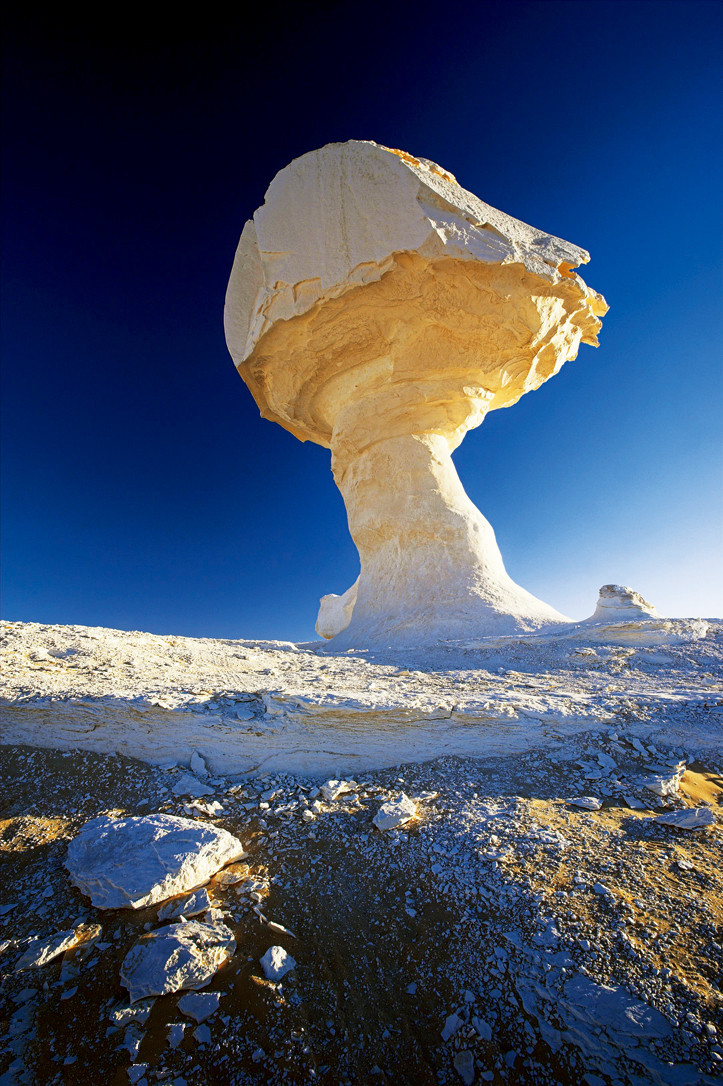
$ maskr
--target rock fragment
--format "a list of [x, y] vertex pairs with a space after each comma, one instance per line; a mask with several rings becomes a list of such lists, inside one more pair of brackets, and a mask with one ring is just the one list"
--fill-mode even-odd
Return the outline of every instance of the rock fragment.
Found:
[[44, 966], [65, 952], [98, 937], [101, 930], [99, 925], [86, 926], [82, 925], [77, 928], [61, 931], [45, 939], [37, 939], [32, 942], [21, 957], [16, 966], [18, 970]]
[[209, 775], [204, 759], [196, 752], [194, 752], [191, 757], [190, 768], [195, 775], [202, 778], [207, 778]]
[[601, 800], [593, 796], [582, 796], [573, 798], [566, 801], [569, 805], [582, 809], [596, 811], [601, 809], [602, 805]]
[[241, 842], [225, 830], [209, 824], [165, 814], [153, 814], [147, 816], [116, 819], [104, 815], [87, 823], [69, 846], [66, 866], [75, 885], [90, 897], [96, 908], [142, 908], [203, 885], [221, 868], [245, 854]]
[[168, 902], [158, 911], [158, 920], [162, 921], [178, 919], [183, 916], [188, 917], [195, 916], [208, 911], [211, 907], [211, 902], [207, 890], [203, 888], [192, 894]]
[[456, 1055], [454, 1059], [454, 1066], [464, 1086], [472, 1086], [475, 1079], [475, 1068], [474, 1057], [471, 1051], [467, 1050], [461, 1050]]
[[463, 1023], [463, 1019], [456, 1013], [451, 1013], [446, 1019], [441, 1035], [442, 1041], [446, 1043], [458, 1030]]
[[415, 803], [404, 792], [395, 800], [390, 800], [382, 804], [372, 822], [381, 833], [405, 824], [417, 816], [417, 809]]
[[287, 973], [295, 968], [296, 964], [295, 960], [289, 955], [283, 947], [276, 945], [269, 948], [260, 960], [261, 965], [265, 975], [268, 980], [277, 981], [283, 978]]
[[236, 944], [232, 932], [222, 923], [205, 924], [197, 921], [188, 921], [168, 926], [141, 938], [131, 947], [121, 967], [121, 981], [130, 993], [131, 1002], [148, 997], [187, 989], [194, 990], [200, 989], [210, 982], [220, 966], [234, 953]]
[[189, 795], [198, 798], [215, 794], [212, 788], [198, 780], [196, 777], [189, 774], [183, 774], [174, 785], [172, 790], [175, 795], [182, 796]]
[[358, 784], [352, 780], [340, 780], [330, 779], [321, 786], [321, 791], [328, 803], [336, 800], [340, 795], [356, 791]]
[[706, 807], [688, 808], [659, 815], [653, 820], [654, 824], [664, 825], [686, 830], [701, 830], [713, 825], [717, 822], [713, 811]]
[[221, 994], [217, 992], [209, 993], [190, 992], [182, 997], [178, 1003], [178, 1009], [185, 1015], [193, 1019], [200, 1024], [212, 1016], [218, 1009]]
[[648, 790], [661, 797], [670, 797], [674, 796], [678, 793], [680, 784], [680, 777], [677, 773], [670, 776], [655, 775], [645, 780], [644, 787]]

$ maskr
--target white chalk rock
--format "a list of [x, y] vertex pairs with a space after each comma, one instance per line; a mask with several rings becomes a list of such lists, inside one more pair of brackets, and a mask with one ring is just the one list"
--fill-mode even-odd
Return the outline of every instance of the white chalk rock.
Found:
[[192, 894], [167, 902], [158, 912], [158, 921], [163, 921], [179, 919], [181, 917], [189, 917], [198, 915], [211, 909], [211, 902], [207, 890], [203, 888]]
[[132, 1002], [152, 996], [158, 996], [185, 989], [200, 989], [210, 982], [220, 966], [235, 952], [236, 945], [232, 932], [222, 923], [206, 924], [193, 920], [167, 926], [141, 938], [131, 947], [121, 967], [121, 981], [128, 991]]
[[69, 846], [65, 864], [75, 885], [90, 898], [96, 908], [143, 908], [204, 885], [220, 868], [245, 855], [241, 842], [225, 830], [209, 824], [165, 814], [152, 814], [144, 817], [113, 818], [104, 815], [87, 823]]
[[340, 795], [350, 793], [356, 791], [358, 787], [357, 782], [352, 780], [342, 780], [330, 779], [321, 786], [321, 791], [327, 802], [334, 802]]
[[655, 794], [662, 797], [670, 797], [674, 796], [678, 793], [680, 784], [681, 777], [678, 773], [670, 776], [656, 775], [649, 778], [644, 781], [644, 787]]
[[319, 610], [315, 628], [317, 633], [325, 639], [331, 639], [346, 629], [350, 622], [357, 597], [358, 579], [343, 595], [328, 594], [321, 597]]
[[552, 377], [583, 343], [594, 344], [607, 305], [572, 269], [590, 259], [584, 249], [535, 229], [484, 203], [433, 162], [365, 140], [324, 146], [293, 161], [272, 180], [263, 205], [243, 229], [228, 286], [224, 318], [229, 351], [264, 416], [301, 438], [331, 449], [333, 473], [344, 499], [361, 566], [358, 584], [340, 597], [323, 597], [317, 630], [339, 649], [429, 644], [473, 636], [526, 632], [564, 622], [564, 616], [514, 583], [505, 570], [492, 528], [466, 495], [450, 458], [468, 430], [481, 424], [488, 411], [508, 406]]
[[295, 968], [296, 964], [295, 960], [289, 955], [283, 947], [276, 945], [270, 947], [260, 960], [260, 963], [267, 979], [275, 982], [283, 978], [287, 973]]
[[192, 772], [196, 775], [203, 778], [208, 777], [209, 774], [204, 759], [196, 751], [192, 755], [190, 765]]
[[417, 817], [417, 809], [415, 803], [403, 792], [396, 800], [391, 800], [383, 803], [373, 820], [373, 824], [382, 832], [398, 827]]
[[594, 811], [601, 809], [602, 803], [599, 798], [592, 796], [581, 796], [566, 800], [569, 805], [582, 809]]
[[655, 824], [660, 824], [686, 830], [698, 830], [707, 828], [717, 823], [713, 811], [706, 807], [699, 808], [689, 808], [659, 815], [654, 820]]
[[65, 952], [85, 943], [92, 941], [99, 935], [101, 930], [99, 925], [90, 925], [62, 931], [44, 939], [33, 940], [23, 954], [16, 966], [17, 970], [44, 966]]
[[190, 992], [179, 999], [178, 1008], [185, 1016], [192, 1018], [199, 1024], [205, 1021], [218, 1010], [220, 999], [220, 992], [207, 993]]
[[172, 789], [175, 795], [184, 796], [189, 795], [198, 798], [205, 796], [214, 794], [214, 790], [210, 787], [197, 779], [196, 777], [189, 774], [183, 774], [174, 785]]
[[601, 587], [595, 611], [591, 617], [585, 620], [586, 624], [602, 622], [611, 623], [635, 621], [642, 621], [661, 618], [656, 608], [638, 593], [628, 587], [610, 584]]

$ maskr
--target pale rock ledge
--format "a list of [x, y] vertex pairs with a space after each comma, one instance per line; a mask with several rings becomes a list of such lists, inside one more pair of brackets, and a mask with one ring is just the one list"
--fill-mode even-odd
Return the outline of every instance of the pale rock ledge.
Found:
[[351, 534], [359, 552], [361, 569], [356, 591], [323, 600], [318, 632], [333, 637], [334, 649], [430, 644], [447, 639], [531, 631], [566, 621], [565, 617], [514, 583], [506, 572], [491, 526], [466, 496], [450, 457], [469, 429], [480, 425], [489, 410], [509, 406], [553, 376], [583, 343], [595, 345], [606, 303], [572, 270], [589, 259], [584, 249], [531, 227], [480, 201], [437, 164], [363, 140], [325, 146], [292, 162], [271, 182], [264, 204], [244, 227], [228, 286], [224, 319], [229, 350], [263, 415], [300, 438], [331, 448], [333, 474], [345, 500]]

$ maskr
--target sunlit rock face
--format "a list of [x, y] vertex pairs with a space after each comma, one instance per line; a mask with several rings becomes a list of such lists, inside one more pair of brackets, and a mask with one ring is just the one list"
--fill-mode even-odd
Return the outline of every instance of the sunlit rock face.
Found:
[[488, 410], [509, 406], [553, 376], [584, 342], [594, 345], [606, 304], [572, 269], [590, 259], [584, 250], [535, 229], [483, 203], [437, 164], [366, 141], [329, 145], [295, 160], [274, 178], [263, 205], [244, 228], [228, 286], [225, 319], [228, 347], [262, 414], [301, 438], [331, 448], [333, 475], [343, 495], [361, 566], [356, 592], [326, 599], [319, 616], [319, 632], [340, 648], [403, 645], [530, 630], [565, 621], [565, 617], [514, 583], [506, 572], [492, 527], [467, 497], [450, 457], [469, 429], [481, 424]]

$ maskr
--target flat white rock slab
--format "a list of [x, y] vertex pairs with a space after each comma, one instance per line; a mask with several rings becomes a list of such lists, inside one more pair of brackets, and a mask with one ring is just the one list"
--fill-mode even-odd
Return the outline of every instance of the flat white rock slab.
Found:
[[93, 926], [93, 928], [81, 928], [64, 930], [44, 939], [37, 939], [32, 942], [17, 963], [17, 970], [44, 966], [65, 952], [93, 939], [100, 934], [100, 926]]
[[706, 828], [715, 824], [716, 820], [713, 811], [706, 807], [691, 808], [663, 814], [655, 818], [655, 823], [687, 830], [697, 830]]
[[123, 962], [120, 974], [122, 983], [129, 991], [131, 1002], [186, 989], [193, 990], [202, 988], [209, 983], [221, 965], [235, 952], [236, 944], [232, 932], [222, 923], [204, 924], [194, 920], [168, 926], [141, 938], [131, 948]]
[[204, 885], [220, 868], [244, 855], [242, 843], [227, 831], [206, 823], [164, 814], [152, 814], [147, 816], [116, 819], [106, 816], [90, 820], [69, 845], [66, 866], [75, 885], [90, 898], [96, 908], [142, 908]]
[[599, 798], [592, 796], [579, 796], [567, 800], [567, 803], [572, 806], [582, 809], [595, 811], [601, 809], [602, 803]]
[[184, 1015], [193, 1019], [199, 1024], [205, 1021], [217, 1011], [220, 1000], [220, 992], [207, 993], [190, 992], [179, 999], [178, 1008]]

